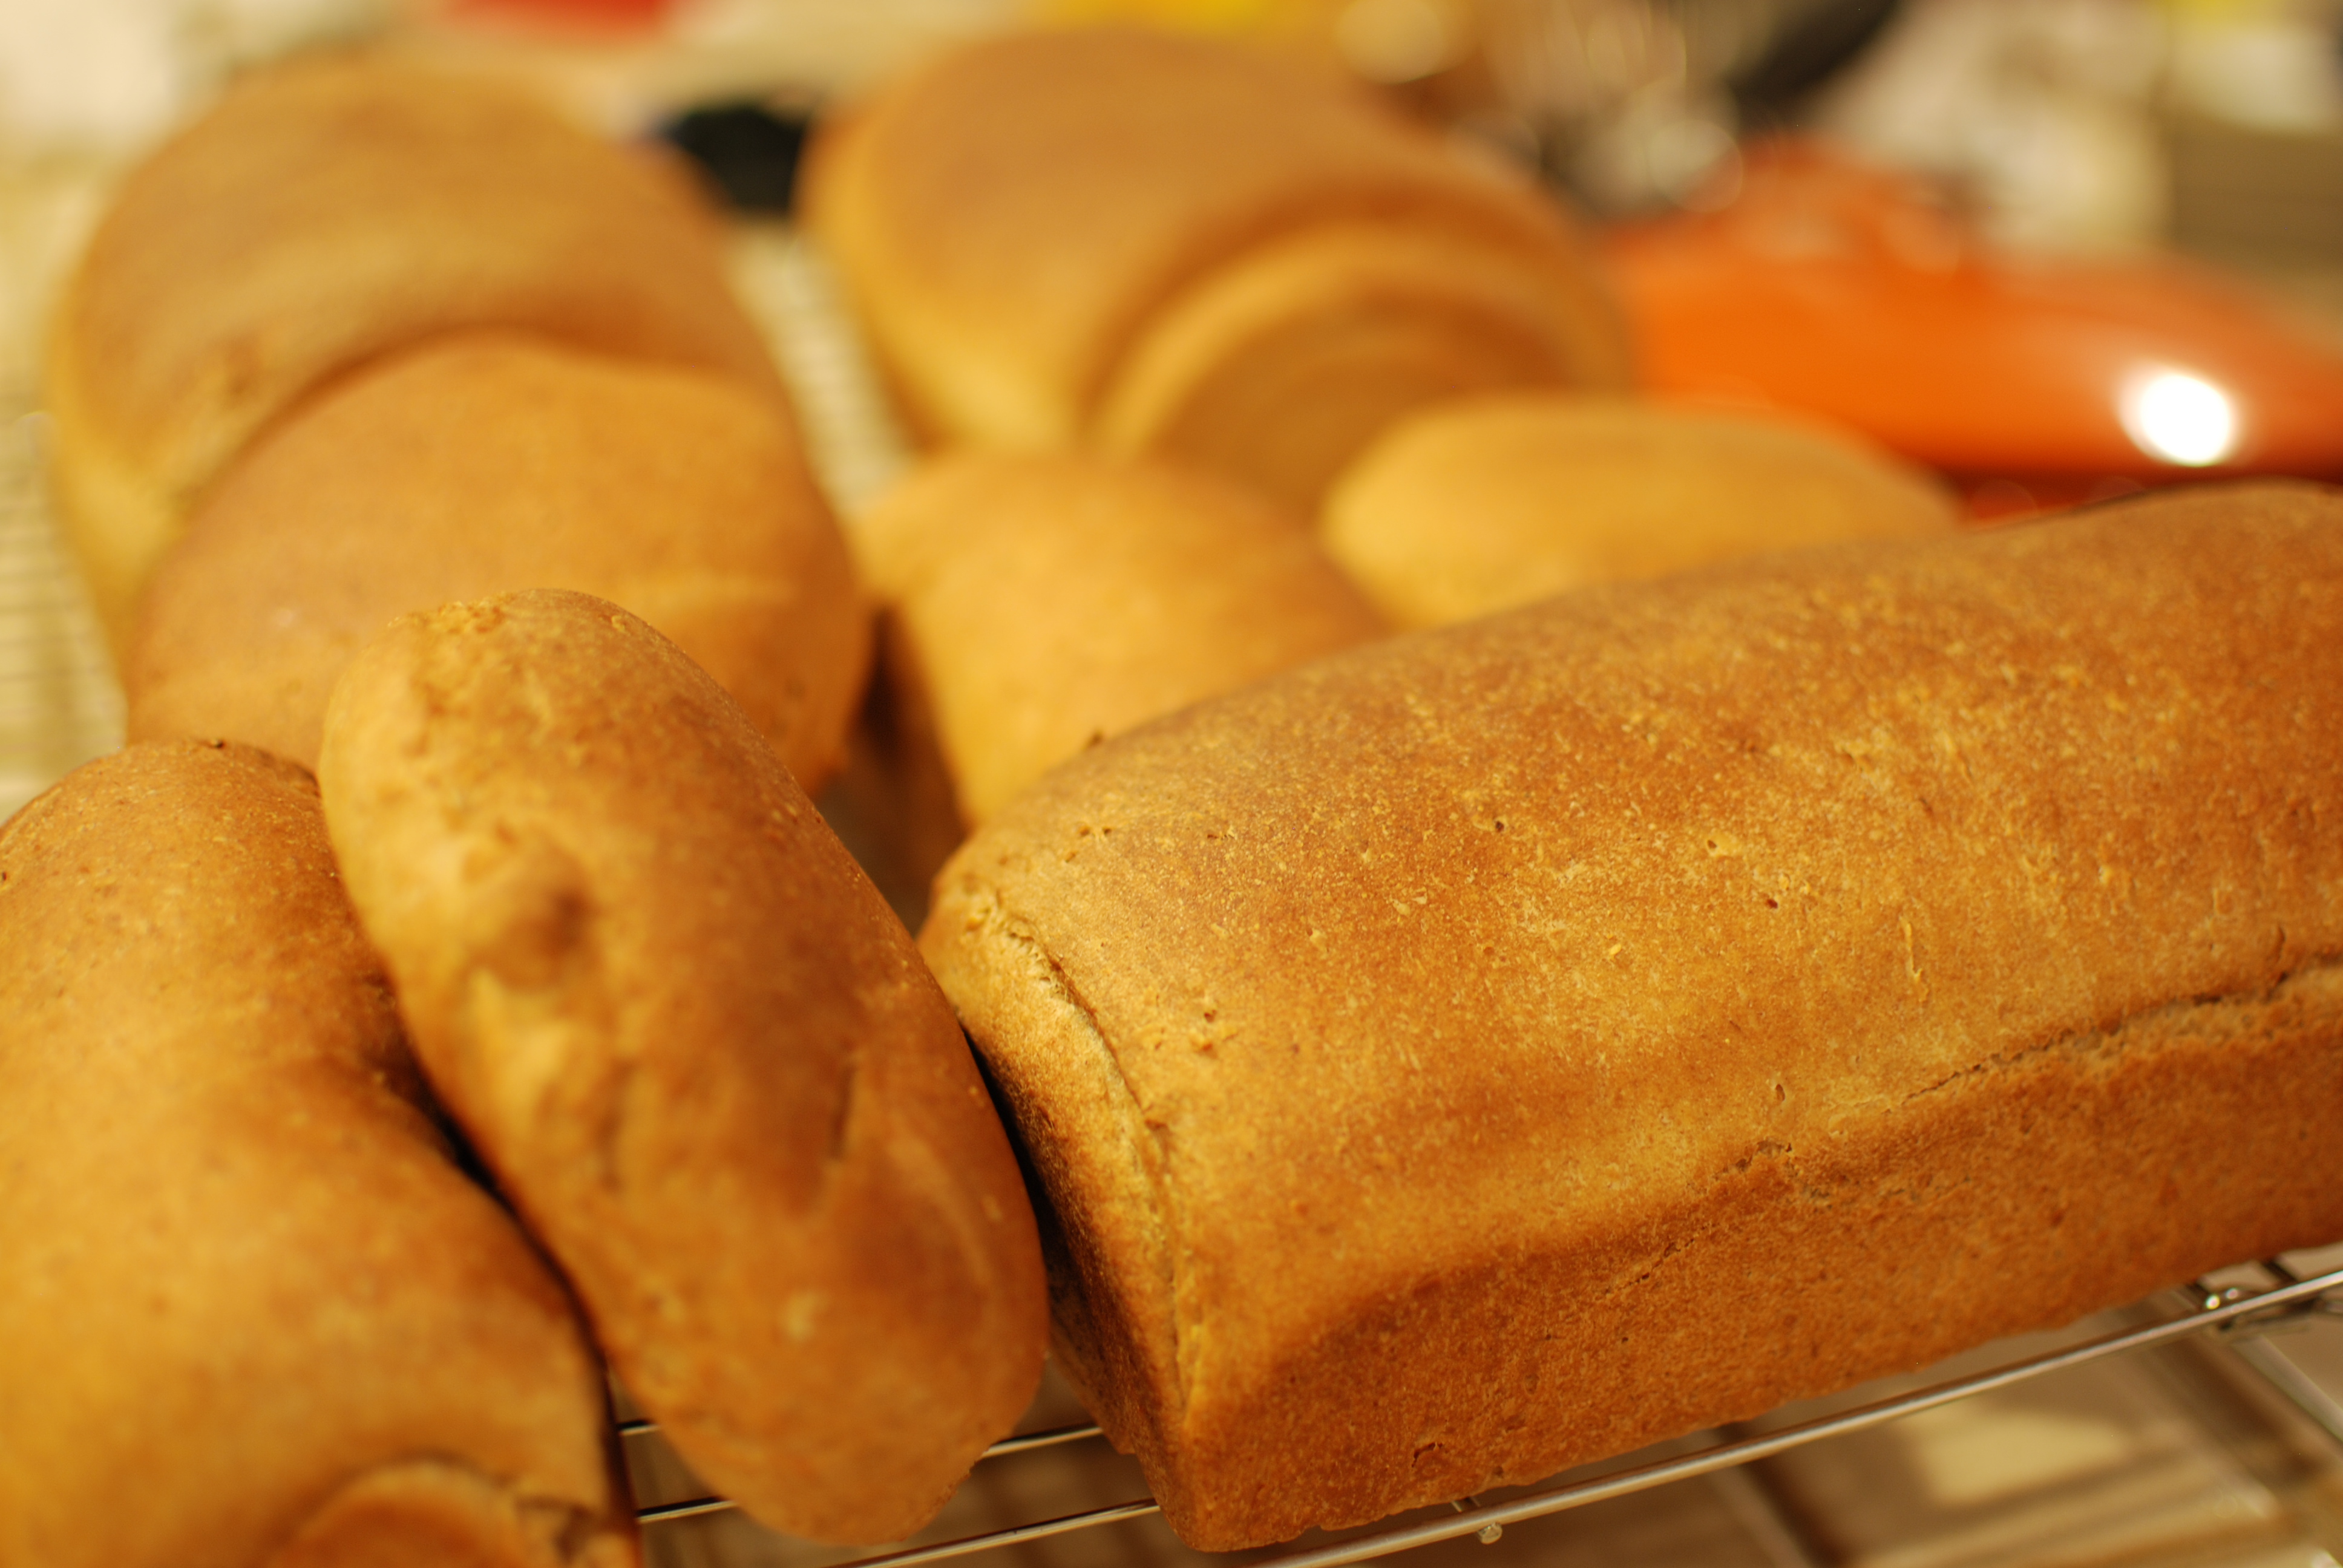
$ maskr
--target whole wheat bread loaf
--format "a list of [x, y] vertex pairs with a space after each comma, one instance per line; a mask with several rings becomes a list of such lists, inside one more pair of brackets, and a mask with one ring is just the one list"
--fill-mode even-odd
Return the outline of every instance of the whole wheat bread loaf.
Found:
[[1355, 649], [1130, 733], [1049, 776], [988, 824], [943, 871], [922, 945], [1001, 1087], [1045, 1193], [1059, 1348], [1111, 1436], [1143, 1459], [1172, 1525], [1195, 1545], [1232, 1549], [1475, 1492], [1928, 1361], [1993, 1336], [2063, 1322], [2218, 1264], [2343, 1236], [2343, 1191], [2321, 1155], [2343, 1113], [2343, 498], [2308, 485], [2179, 492], [1987, 537], [1835, 547], [1555, 599], [1513, 614]]
[[779, 404], [782, 391], [757, 329], [728, 291], [713, 215], [679, 167], [608, 145], [512, 84], [354, 54], [309, 57], [254, 73], [127, 174], [66, 286], [52, 323], [43, 392], [54, 421], [51, 475], [64, 527], [117, 652], [128, 638], [137, 592], [206, 490], [261, 430], [345, 371], [443, 332], [484, 327], [528, 330], [588, 351], [725, 374]]
[[399, 618], [359, 656], [337, 688], [326, 723], [320, 776], [328, 827], [360, 921], [383, 954], [426, 1073], [579, 1298], [613, 1368], [697, 1474], [769, 1524], [820, 1540], [897, 1540], [921, 1526], [1030, 1401], [1041, 1372], [1046, 1315], [1033, 1221], [1002, 1129], [951, 1015], [905, 931], [737, 704], [664, 637], [615, 605], [576, 592], [535, 588]]

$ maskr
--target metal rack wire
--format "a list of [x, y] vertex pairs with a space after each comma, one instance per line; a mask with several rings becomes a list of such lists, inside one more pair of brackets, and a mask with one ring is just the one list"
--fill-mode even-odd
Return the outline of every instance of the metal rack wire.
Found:
[[0, 820], [70, 769], [120, 744], [122, 721], [119, 698], [94, 618], [75, 580], [63, 565], [40, 489], [38, 455], [44, 429], [27, 386], [0, 383]]
[[[1402, 1523], [1348, 1539], [1255, 1560], [1263, 1568], [1336, 1568], [1470, 1535], [1493, 1544], [1510, 1525], [1723, 1471], [2060, 1372], [2209, 1332], [2240, 1336], [2317, 1312], [2343, 1316], [2343, 1267], [2299, 1276], [2281, 1259], [2260, 1264], [2278, 1283], [2258, 1291], [2202, 1282], [2176, 1301], [2177, 1316], [2091, 1339], [1765, 1432], [1719, 1440], [1697, 1450], [1490, 1505], [1460, 1499], [1447, 1517]], [[1159, 1507], [1151, 1497], [854, 1560], [850, 1568], [910, 1568], [1153, 1514]], [[2282, 1359], [2264, 1356], [2247, 1360], [2323, 1427], [2337, 1418], [2335, 1399]], [[990, 1447], [980, 1462], [1102, 1435], [1096, 1425], [1080, 1423], [1013, 1437]], [[704, 1497], [638, 1510], [640, 1523], [656, 1525], [730, 1509], [725, 1498]], [[634, 1420], [619, 1426], [623, 1436], [647, 1435], [655, 1423]]]
[[0, 166], [0, 819], [75, 766], [121, 744], [122, 704], [103, 641], [78, 579], [66, 567], [47, 508], [41, 470], [46, 418], [37, 411], [35, 368], [45, 303], [65, 257], [73, 253], [93, 214], [108, 172], [101, 166], [54, 163], [27, 167]]

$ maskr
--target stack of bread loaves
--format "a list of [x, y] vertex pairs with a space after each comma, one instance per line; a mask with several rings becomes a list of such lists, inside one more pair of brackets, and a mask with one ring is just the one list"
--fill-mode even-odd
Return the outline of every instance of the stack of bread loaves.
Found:
[[[858, 520], [853, 548], [885, 615], [886, 707], [930, 759], [937, 852], [965, 830], [917, 948], [814, 811], [868, 661], [865, 607], [760, 346], [721, 286], [710, 226], [673, 176], [488, 85], [345, 58], [256, 78], [131, 178], [65, 299], [51, 359], [59, 493], [131, 680], [140, 746], [76, 774], [0, 832], [0, 1559], [120, 1568], [412, 1561], [616, 1568], [636, 1560], [595, 1392], [597, 1346], [690, 1463], [769, 1524], [837, 1542], [916, 1529], [1034, 1389], [1045, 1337], [1192, 1544], [1242, 1548], [1521, 1480], [2077, 1314], [2217, 1264], [2343, 1235], [2343, 1194], [2318, 1159], [2343, 1092], [2343, 498], [2311, 486], [2215, 487], [1964, 538], [1935, 484], [1823, 431], [1557, 395], [1624, 378], [1621, 337], [1564, 218], [1535, 195], [1324, 81], [1203, 43], [1104, 30], [987, 42], [916, 74], [824, 136], [812, 205], [908, 405], [934, 434], [1057, 451], [952, 455]], [[510, 1207], [489, 1202], [450, 1158], [456, 1131]], [[125, 1473], [153, 1506], [106, 1506]]]
[[[0, 1556], [119, 1564], [473, 1561], [513, 1567], [632, 1561], [631, 1523], [613, 1498], [593, 1354], [549, 1260], [612, 1365], [688, 1463], [767, 1523], [821, 1540], [869, 1543], [910, 1533], [1024, 1407], [1040, 1376], [1046, 1309], [1033, 1222], [1011, 1152], [951, 1013], [902, 929], [805, 795], [837, 760], [867, 662], [868, 616], [760, 344], [722, 285], [713, 226], [678, 177], [488, 82], [335, 58], [256, 77], [129, 178], [66, 295], [52, 348], [58, 487], [70, 529], [127, 660], [134, 732], [205, 739], [141, 747], [66, 780], [2, 840], [0, 919], [59, 937], [0, 947], [0, 990], [39, 1004], [0, 1040], [26, 1184], [0, 1219], [37, 1270], [0, 1325], [39, 1357], [0, 1418], [37, 1417], [39, 1504], [0, 1523]], [[97, 1165], [44, 1130], [61, 1106], [96, 1105], [148, 1070], [171, 1087]], [[71, 1517], [130, 1469], [172, 1506], [81, 1543]], [[446, 1161], [424, 1079], [544, 1253]], [[168, 1282], [91, 1325], [73, 1303], [133, 1275]], [[231, 1413], [221, 1441], [191, 1445], [171, 1413], [200, 1399]], [[325, 816], [305, 775], [234, 740], [321, 766]], [[40, 1241], [37, 1200], [85, 1218]], [[185, 1225], [200, 1251], [185, 1271], [161, 1255]]]
[[[1960, 538], [1946, 488], [1865, 443], [1810, 423], [1565, 396], [1591, 376], [1498, 369], [1463, 347], [1500, 312], [1470, 256], [1491, 233], [1336, 95], [1205, 45], [1108, 33], [983, 45], [880, 95], [827, 139], [813, 207], [910, 411], [933, 431], [1012, 447], [1083, 444], [1205, 463], [1291, 502], [1317, 500], [1326, 547], [1394, 623], [1474, 623], [1333, 656], [1115, 738], [1093, 688], [1138, 701], [1130, 653], [1196, 670], [1157, 605], [1238, 592], [1233, 545], [1185, 551], [1151, 523], [1146, 570], [1112, 522], [1147, 510], [1069, 458], [948, 459], [859, 523], [857, 546], [881, 603], [897, 721], [930, 737], [970, 840], [943, 871], [921, 943], [1001, 1088], [1037, 1180], [1061, 1361], [1191, 1544], [1232, 1550], [1466, 1495], [2075, 1316], [2232, 1259], [2343, 1234], [2343, 1201], [2305, 1159], [2343, 1105], [2343, 861], [2314, 824], [2343, 806], [2331, 746], [2343, 609], [2343, 503], [2312, 490], [2214, 491], [1994, 538]], [[2193, 1156], [2225, 1126], [2255, 1129], [2251, 1151], [2201, 1179]], [[1555, 340], [1511, 316], [1513, 347]]]
[[[924, 882], [948, 847], [1050, 767], [1125, 727], [1397, 626], [1463, 618], [1582, 585], [1836, 538], [1925, 537], [1949, 529], [1955, 514], [1943, 487], [1843, 433], [1752, 414], [1662, 408], [1610, 396], [1625, 379], [1624, 341], [1558, 204], [1350, 89], [1237, 46], [1128, 30], [1094, 29], [990, 39], [948, 55], [825, 126], [808, 175], [809, 222], [841, 271], [907, 412], [931, 435], [997, 450], [946, 455], [854, 522], [854, 549], [880, 609], [882, 676], [850, 780], [856, 807], [909, 881]], [[1319, 540], [1269, 520], [1277, 506], [1319, 524]]]
[[867, 628], [841, 540], [809, 475], [762, 340], [725, 288], [714, 225], [680, 174], [576, 129], [546, 107], [496, 84], [356, 58], [307, 61], [251, 79], [129, 176], [70, 283], [53, 331], [47, 381], [60, 508], [125, 668], [132, 736], [230, 735], [310, 761], [327, 696], [340, 668], [391, 615], [502, 588], [544, 584], [591, 590], [638, 609], [719, 675], [809, 786], [835, 766], [867, 652]]

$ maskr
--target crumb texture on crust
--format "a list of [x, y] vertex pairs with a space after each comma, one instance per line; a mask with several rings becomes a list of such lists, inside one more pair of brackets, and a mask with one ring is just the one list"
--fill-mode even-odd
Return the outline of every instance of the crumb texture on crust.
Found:
[[616, 1371], [701, 1477], [771, 1525], [823, 1540], [900, 1539], [929, 1519], [984, 1447], [1009, 1429], [1036, 1386], [1046, 1332], [1044, 1290], [1031, 1209], [1004, 1134], [951, 1014], [901, 927], [737, 706], [669, 641], [617, 606], [575, 592], [532, 589], [402, 618], [355, 661], [329, 708], [321, 769], [328, 821], [356, 907], [390, 969], [422, 1062], [470, 1139], [577, 1290]]
[[612, 1464], [603, 1373], [568, 1296], [508, 1214], [457, 1167], [403, 1039], [382, 967], [361, 936], [337, 877], [313, 781], [295, 766], [242, 746], [170, 741], [132, 747], [76, 771], [0, 829], [0, 1225], [9, 1277], [0, 1312], [0, 1561], [54, 1568], [250, 1568], [332, 1508], [356, 1478], [390, 1475], [425, 1454], [462, 1486], [437, 1492], [441, 1534], [511, 1517], [546, 1550], [482, 1562], [626, 1568], [639, 1560]]
[[[1535, 1474], [2117, 1302], [2202, 1268], [2343, 1236], [2343, 1195], [2307, 1152], [2343, 1111], [2343, 498], [2314, 486], [2255, 484], [2177, 493], [1988, 536], [1916, 545], [1848, 545], [1563, 599], [1342, 655], [1132, 732], [1042, 779], [947, 866], [923, 942], [1016, 1115], [1071, 1255], [1058, 1281], [1089, 1343], [1139, 1347], [1086, 1361], [1109, 1429], [1146, 1461], [1172, 1523], [1200, 1546], [1252, 1545]], [[1044, 972], [1096, 1030], [1036, 1023], [1051, 1004], [1002, 999]], [[1145, 1176], [1111, 1160], [1135, 1118], [1155, 1151]]]

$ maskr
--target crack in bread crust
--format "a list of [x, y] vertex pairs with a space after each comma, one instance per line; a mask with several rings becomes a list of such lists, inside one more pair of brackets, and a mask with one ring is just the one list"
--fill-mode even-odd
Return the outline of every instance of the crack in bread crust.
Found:
[[2233, 996], [2197, 996], [2140, 1010], [2101, 1028], [2061, 1032], [2030, 1046], [1996, 1053], [1904, 1096], [1905, 1105], [1958, 1089], [1985, 1077], [2050, 1055], [2086, 1060], [2168, 1043], [2173, 1035], [2186, 1040], [2220, 1020], [2237, 1018], [2250, 1008], [2276, 1006], [2282, 1000], [2323, 999], [2343, 1017], [2343, 954], [2321, 953], [2295, 968], [2264, 990]]
[[533, 1492], [513, 1478], [492, 1474], [455, 1453], [422, 1452], [377, 1464], [351, 1476], [316, 1506], [267, 1556], [264, 1568], [363, 1568], [375, 1563], [428, 1561], [447, 1568], [623, 1568], [636, 1560], [624, 1537], [568, 1500]]

